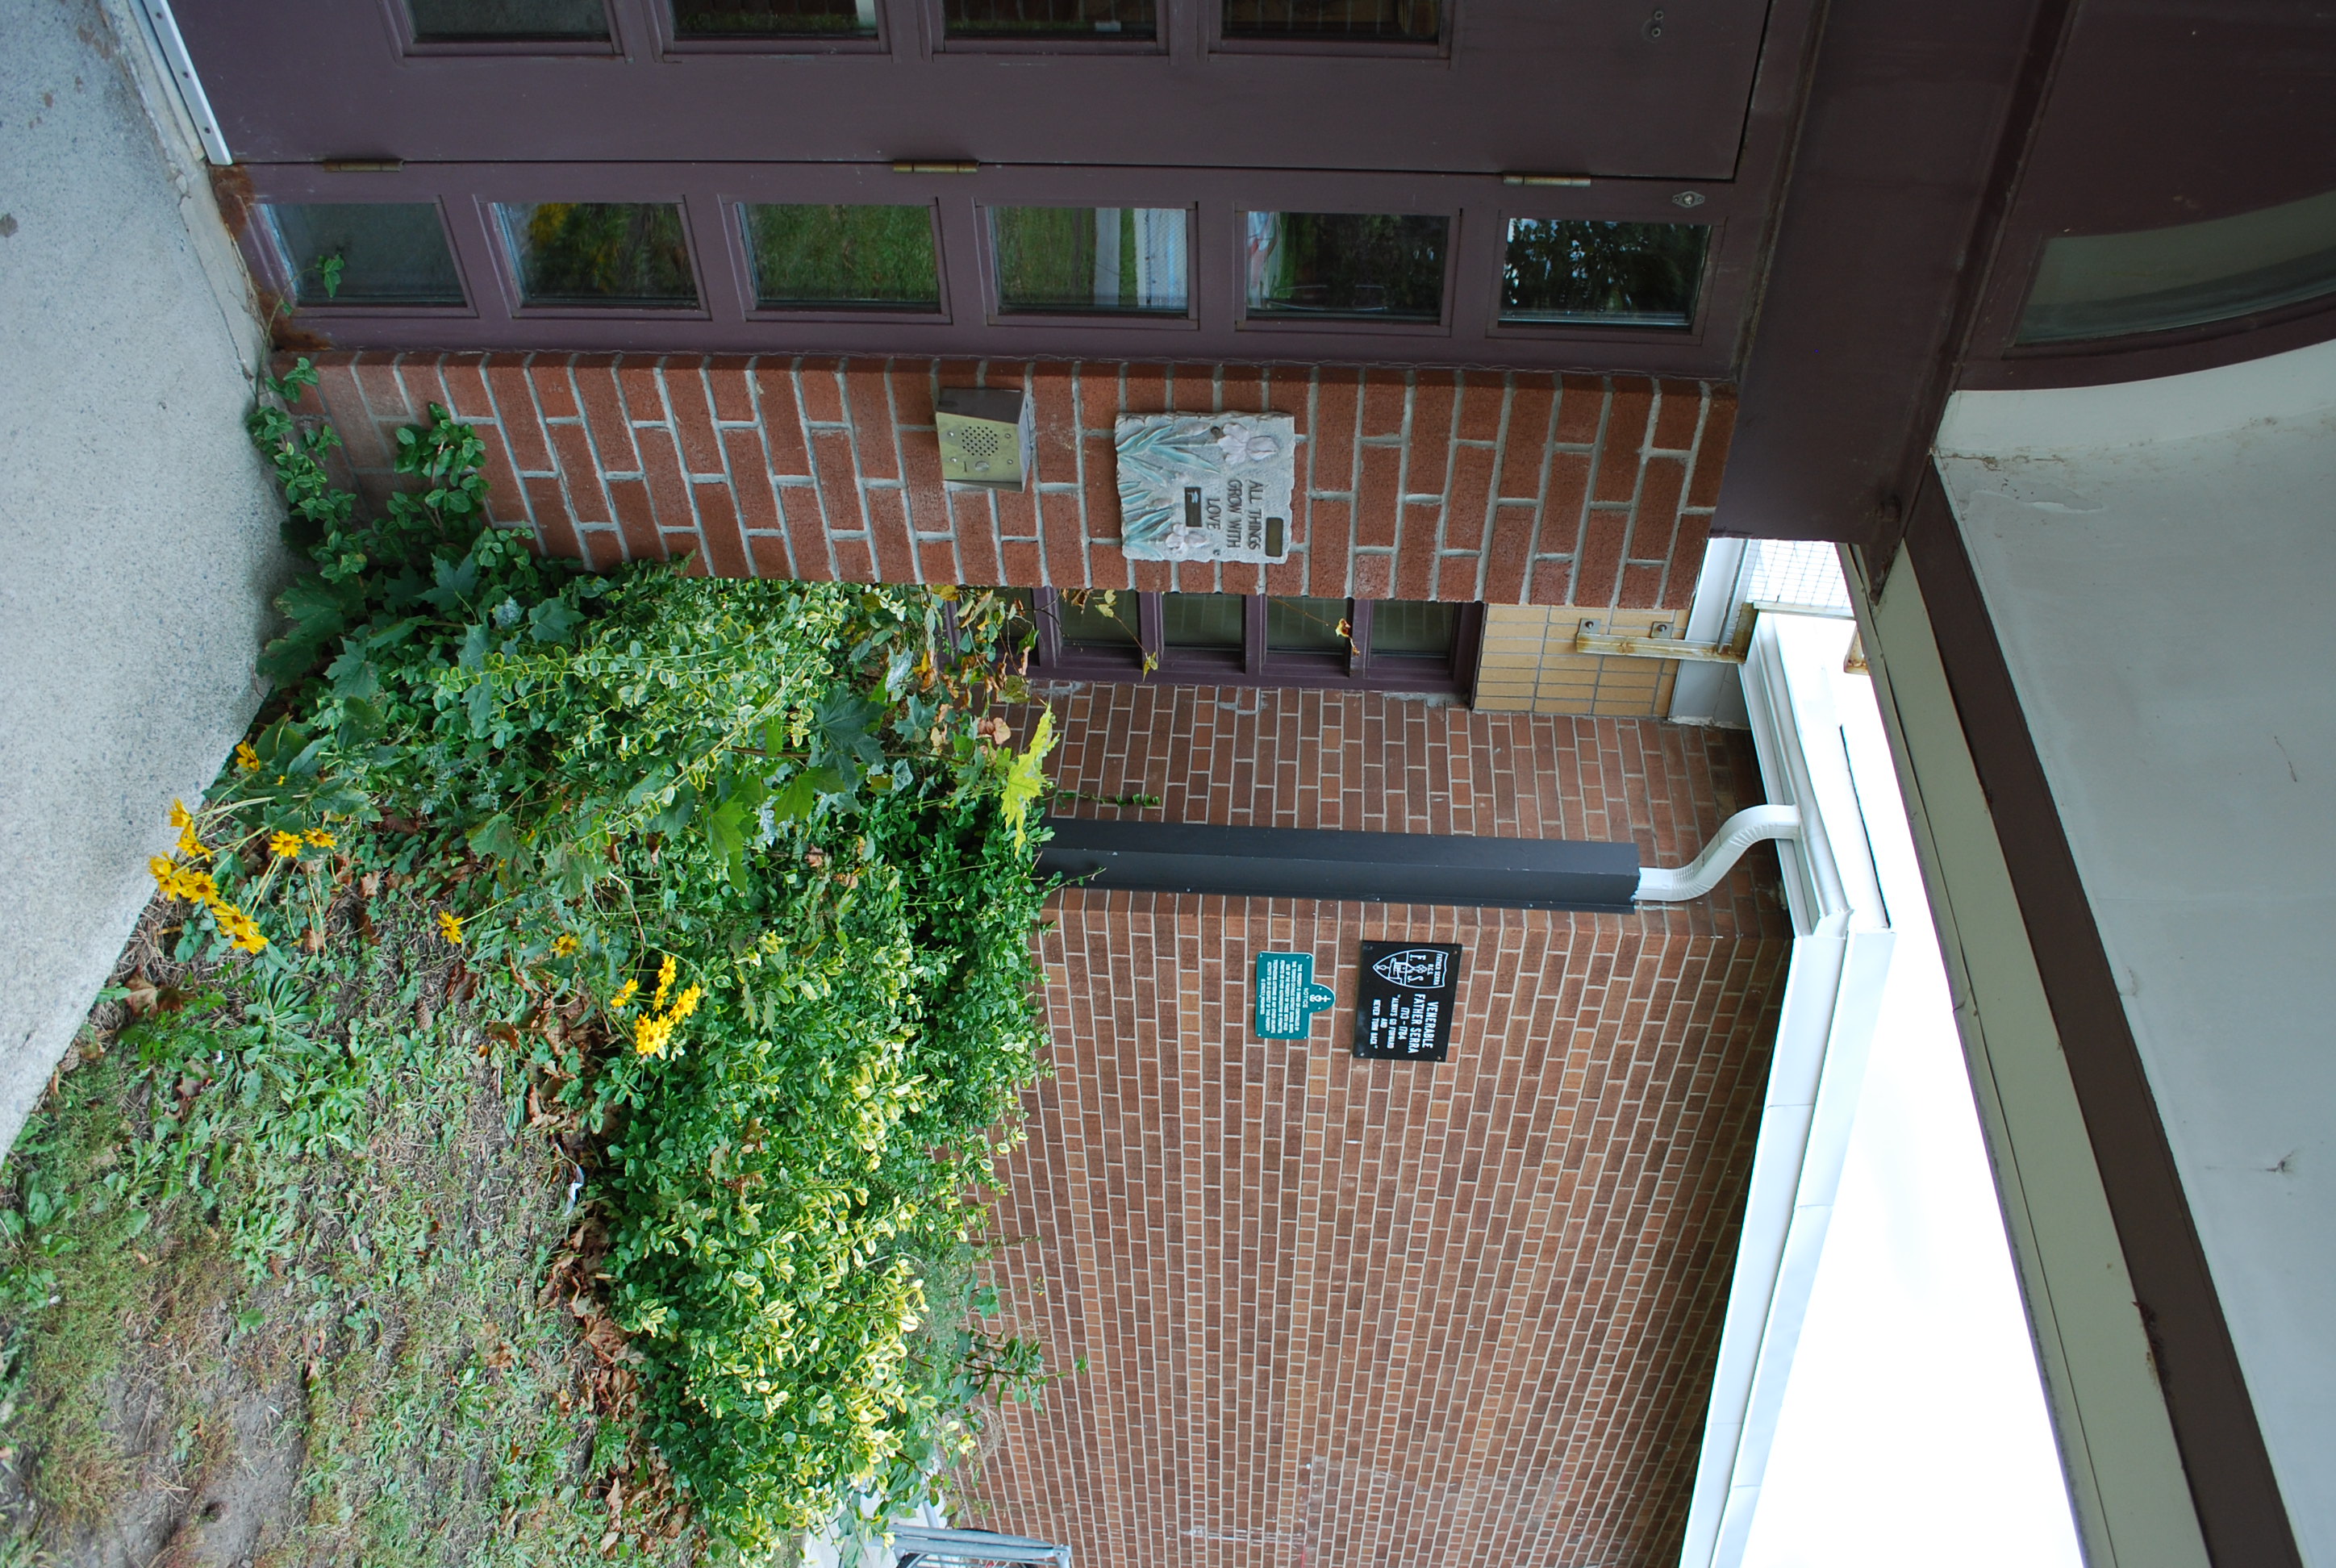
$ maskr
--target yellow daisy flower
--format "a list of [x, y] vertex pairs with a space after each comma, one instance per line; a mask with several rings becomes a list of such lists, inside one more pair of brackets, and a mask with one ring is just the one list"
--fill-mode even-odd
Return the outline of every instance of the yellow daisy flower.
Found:
[[448, 911], [441, 911], [436, 918], [443, 939], [452, 945], [461, 946], [464, 944], [463, 922], [462, 918]]
[[555, 939], [551, 950], [554, 956], [560, 957], [569, 956], [577, 951], [579, 946], [579, 940], [572, 935], [563, 934]]
[[240, 771], [248, 773], [258, 771], [260, 766], [260, 759], [248, 743], [238, 743], [234, 753], [235, 765]]
[[677, 971], [676, 960], [669, 954], [664, 957], [660, 966], [657, 989], [649, 1005], [652, 1011], [661, 1010]]
[[611, 1012], [622, 1012], [630, 1005], [639, 989], [638, 980], [628, 979], [608, 1004]]
[[336, 840], [334, 834], [320, 829], [307, 830], [305, 835], [306, 842], [311, 846], [328, 849], [336, 846]]
[[635, 1027], [635, 1048], [638, 1055], [661, 1055], [674, 1029], [673, 1018], [643, 1017], [637, 1021]]
[[303, 846], [301, 838], [296, 834], [278, 831], [272, 834], [269, 841], [269, 849], [272, 855], [284, 859], [295, 858], [299, 854]]

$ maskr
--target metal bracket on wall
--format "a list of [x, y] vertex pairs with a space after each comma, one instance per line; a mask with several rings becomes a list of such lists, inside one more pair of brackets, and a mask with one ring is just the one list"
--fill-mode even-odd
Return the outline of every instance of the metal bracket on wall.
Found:
[[1776, 612], [1845, 618], [1838, 608], [1755, 599], [1741, 605], [1733, 635], [1724, 642], [1691, 642], [1671, 637], [1672, 622], [1655, 622], [1645, 636], [1614, 636], [1601, 632], [1600, 621], [1585, 618], [1579, 625], [1572, 650], [1577, 655], [1741, 665], [1745, 660], [1759, 613]]
[[1631, 657], [1694, 662], [1743, 663], [1749, 639], [1750, 617], [1748, 613], [1739, 624], [1738, 636], [1727, 642], [1692, 642], [1670, 637], [1671, 623], [1655, 623], [1645, 636], [1615, 636], [1602, 633], [1600, 622], [1592, 618], [1581, 621], [1572, 650], [1579, 655], [1606, 657]]

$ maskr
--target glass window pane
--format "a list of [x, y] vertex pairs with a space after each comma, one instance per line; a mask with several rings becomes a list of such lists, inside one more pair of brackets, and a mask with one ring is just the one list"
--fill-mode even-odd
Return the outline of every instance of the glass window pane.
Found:
[[1095, 590], [1061, 595], [1057, 601], [1058, 628], [1065, 645], [1134, 649], [1140, 643], [1136, 630], [1137, 603], [1134, 594]]
[[1602, 324], [1685, 326], [1693, 319], [1708, 241], [1708, 226], [1514, 219], [1508, 224], [1501, 317], [1504, 321], [1590, 321]]
[[1445, 217], [1368, 214], [1251, 213], [1247, 215], [1248, 305], [1251, 316], [1316, 316], [1432, 321], [1440, 318], [1449, 219]]
[[877, 31], [875, 0], [674, 0], [675, 35], [683, 39], [784, 37], [873, 37]]
[[1163, 596], [1163, 639], [1168, 648], [1240, 649], [1243, 647], [1244, 597], [1240, 595], [1170, 593]]
[[1448, 655], [1455, 638], [1459, 606], [1445, 601], [1387, 600], [1374, 604], [1370, 634], [1370, 648], [1373, 654]]
[[2336, 191], [2223, 219], [2155, 229], [2108, 235], [2054, 237], [2048, 242], [2020, 322], [2018, 341], [2030, 343], [2098, 338], [2201, 325], [2311, 299], [2336, 291]]
[[1269, 651], [1344, 653], [1348, 648], [1348, 600], [1341, 598], [1274, 597], [1268, 600], [1267, 645]]
[[435, 203], [270, 204], [268, 209], [282, 245], [296, 303], [306, 305], [462, 306], [466, 298]]
[[1433, 43], [1440, 29], [1440, 0], [1223, 0], [1222, 32], [1227, 38], [1333, 39]]
[[609, 306], [659, 308], [695, 307], [697, 300], [680, 208], [675, 204], [559, 202], [497, 205], [526, 305]]
[[931, 210], [924, 206], [747, 205], [742, 210], [758, 307], [849, 307], [939, 309], [940, 295]]
[[409, 0], [416, 42], [522, 41], [602, 41], [609, 36], [603, 0]]
[[991, 220], [1001, 311], [1184, 313], [1187, 308], [1186, 210], [1181, 209], [1000, 208], [992, 209]]
[[1154, 0], [943, 0], [947, 36], [1152, 38], [1155, 35]]

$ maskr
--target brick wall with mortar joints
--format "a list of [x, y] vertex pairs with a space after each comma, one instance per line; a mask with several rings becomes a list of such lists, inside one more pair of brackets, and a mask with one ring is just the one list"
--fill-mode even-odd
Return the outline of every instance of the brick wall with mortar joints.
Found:
[[[1143, 1568], [1494, 1562], [1667, 1564], [1678, 1552], [1789, 941], [1765, 851], [1706, 904], [1623, 916], [1066, 892], [1043, 945], [1056, 1076], [1029, 1095], [1030, 1140], [1009, 1159], [998, 1274], [1058, 1365], [1084, 1354], [1092, 1369], [1050, 1388], [1043, 1411], [1010, 1407], [975, 1502], [979, 1523], [1071, 1542], [1080, 1560]], [[1728, 812], [1758, 799], [1756, 762], [1743, 735], [1650, 723], [1495, 714], [1370, 694], [1094, 686], [1054, 691], [1065, 737], [1056, 782], [1095, 794], [1149, 790], [1170, 820], [1630, 840], [1661, 864], [1687, 860]], [[1465, 977], [1449, 1063], [1358, 1063], [1348, 1053], [1358, 942], [1379, 937], [1462, 941]], [[1309, 950], [1340, 1003], [1301, 1044], [1249, 1037], [1250, 964], [1258, 950]]]
[[[342, 475], [377, 502], [390, 485], [394, 432], [437, 402], [476, 426], [486, 442], [494, 519], [530, 529], [542, 550], [606, 566], [687, 551], [717, 575], [1406, 598], [1682, 609], [1693, 590], [1734, 419], [1732, 388], [1688, 381], [1510, 373], [1239, 365], [383, 352], [318, 355], [322, 409], [346, 442]], [[1270, 568], [1131, 562], [1120, 552], [1110, 424], [1120, 412], [1287, 411], [1298, 420], [1300, 491], [1291, 560]], [[979, 385], [1022, 387], [1036, 402], [1038, 446], [1035, 488], [1007, 495], [945, 489], [930, 412], [937, 387]]]

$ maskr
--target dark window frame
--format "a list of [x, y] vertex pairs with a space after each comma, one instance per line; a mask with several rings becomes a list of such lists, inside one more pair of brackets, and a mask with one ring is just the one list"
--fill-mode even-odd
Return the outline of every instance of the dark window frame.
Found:
[[[1475, 602], [1458, 603], [1451, 648], [1442, 656], [1373, 653], [1368, 646], [1375, 600], [1348, 599], [1351, 647], [1345, 652], [1276, 650], [1267, 647], [1268, 595], [1243, 595], [1243, 645], [1240, 649], [1169, 647], [1164, 638], [1163, 593], [1121, 591], [1116, 607], [1132, 607], [1136, 645], [1124, 649], [1066, 643], [1061, 636], [1059, 589], [1031, 589], [1031, 609], [1037, 630], [1029, 669], [1034, 677], [1120, 684], [1146, 683], [1268, 687], [1442, 695], [1471, 701], [1482, 647], [1484, 606]], [[1148, 674], [1143, 667], [1146, 653], [1154, 663]]]

